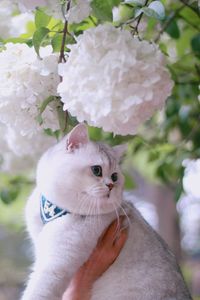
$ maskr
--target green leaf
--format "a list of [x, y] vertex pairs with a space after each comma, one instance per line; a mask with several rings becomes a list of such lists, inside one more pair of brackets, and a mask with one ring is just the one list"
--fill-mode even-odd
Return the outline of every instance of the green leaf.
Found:
[[158, 160], [160, 156], [160, 153], [157, 151], [151, 150], [149, 153], [148, 157], [148, 161], [151, 162]]
[[50, 96], [46, 98], [42, 103], [39, 109], [41, 115], [45, 110], [46, 108], [49, 104], [50, 103], [53, 101], [57, 100], [58, 99], [54, 96]]
[[112, 8], [119, 5], [121, 2], [121, 0], [107, 0], [108, 4], [109, 3]]
[[174, 198], [175, 196], [175, 200], [177, 203], [183, 193], [184, 192], [183, 188], [183, 184], [182, 179], [181, 179], [178, 184], [176, 188]]
[[102, 129], [100, 128], [92, 127], [88, 127], [89, 135], [91, 140], [96, 141], [102, 140]]
[[113, 18], [112, 11], [113, 7], [117, 6], [119, 5], [121, 1], [119, 0], [92, 0], [91, 4], [89, 5], [92, 7], [94, 15], [99, 19], [103, 21], [111, 21], [112, 23]]
[[191, 24], [192, 24], [200, 30], [200, 25], [198, 13], [196, 13], [188, 7], [185, 6], [179, 13], [180, 16], [183, 17], [186, 22], [188, 21], [189, 26]]
[[171, 37], [175, 39], [179, 39], [180, 35], [180, 31], [177, 23], [176, 20], [173, 20], [167, 27], [165, 30]]
[[167, 56], [169, 56], [168, 53], [167, 49], [167, 45], [163, 43], [160, 43], [159, 46], [160, 50]]
[[130, 190], [130, 189], [134, 189], [136, 186], [134, 181], [132, 177], [131, 175], [130, 177], [130, 175], [126, 173], [124, 174], [125, 178], [125, 189]]
[[67, 123], [68, 119], [67, 116], [67, 112], [65, 111], [63, 111], [63, 107], [62, 106], [58, 106], [57, 108], [57, 112], [59, 121], [60, 128], [63, 133], [66, 133], [67, 129]]
[[18, 187], [10, 187], [8, 188], [3, 188], [0, 192], [0, 197], [2, 201], [6, 204], [10, 204], [11, 203], [16, 199], [19, 194], [19, 190], [20, 191]]
[[61, 135], [61, 134], [60, 130], [57, 130], [53, 131], [52, 129], [48, 128], [46, 129], [44, 129], [45, 134], [47, 134], [49, 136], [56, 138], [58, 140]]
[[35, 24], [37, 29], [41, 28], [42, 27], [46, 27], [49, 23], [51, 19], [51, 16], [46, 15], [41, 9], [37, 9], [35, 15]]
[[42, 113], [44, 112], [46, 108], [49, 104], [50, 103], [53, 101], [57, 101], [57, 98], [54, 96], [50, 96], [46, 98], [42, 103], [39, 108], [39, 113], [35, 119], [39, 124], [40, 125], [44, 124], [43, 123]]
[[191, 45], [192, 49], [196, 56], [200, 58], [200, 33], [199, 33], [193, 37], [191, 41]]
[[160, 20], [164, 19], [165, 15], [165, 13], [164, 6], [158, 1], [154, 1], [148, 6], [150, 7], [144, 7], [139, 10], [136, 15], [137, 16], [138, 16], [142, 13], [144, 13], [146, 16], [154, 18]]
[[130, 4], [136, 6], [144, 6], [146, 1], [147, 0], [125, 0], [124, 2], [128, 4]]
[[35, 31], [35, 32], [33, 36], [33, 45], [35, 49], [35, 50], [39, 57], [39, 50], [42, 43], [48, 34], [49, 33], [49, 29], [44, 27], [42, 27]]
[[150, 3], [148, 7], [148, 8], [152, 9], [159, 17], [157, 18], [161, 20], [164, 19], [165, 15], [165, 9], [163, 5], [160, 1], [154, 1]]
[[58, 33], [54, 35], [51, 41], [52, 49], [53, 47], [53, 52], [60, 52], [61, 47], [63, 38], [63, 34], [59, 33]]
[[42, 114], [38, 115], [35, 119], [40, 126], [43, 124], [43, 119], [41, 115]]
[[19, 44], [25, 43], [29, 45], [30, 43], [31, 45], [31, 39], [29, 39], [18, 37], [20, 38], [9, 38], [4, 41], [6, 43], [4, 44], [9, 43], [15, 43], [13, 44], [17, 43], [21, 43]]

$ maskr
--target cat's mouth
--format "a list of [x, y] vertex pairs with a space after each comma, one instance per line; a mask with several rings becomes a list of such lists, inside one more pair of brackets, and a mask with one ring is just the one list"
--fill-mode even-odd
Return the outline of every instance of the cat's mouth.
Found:
[[89, 195], [87, 196], [91, 196], [101, 198], [109, 198], [111, 196], [111, 192], [113, 191], [106, 189], [95, 189], [91, 190], [85, 192]]
[[109, 198], [111, 193], [111, 192], [110, 190], [107, 194], [107, 198]]

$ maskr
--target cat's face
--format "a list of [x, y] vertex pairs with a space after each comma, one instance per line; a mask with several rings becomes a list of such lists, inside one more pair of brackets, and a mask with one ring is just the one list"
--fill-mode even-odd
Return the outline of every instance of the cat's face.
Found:
[[122, 200], [122, 194], [124, 179], [119, 166], [119, 160], [125, 149], [124, 145], [118, 146], [112, 148], [103, 144], [90, 142], [88, 138], [86, 127], [82, 124], [75, 127], [69, 135], [57, 145], [47, 151], [41, 159], [38, 166], [37, 181], [38, 186], [42, 193], [52, 202], [74, 213], [85, 215], [97, 215], [114, 211], [120, 204]]

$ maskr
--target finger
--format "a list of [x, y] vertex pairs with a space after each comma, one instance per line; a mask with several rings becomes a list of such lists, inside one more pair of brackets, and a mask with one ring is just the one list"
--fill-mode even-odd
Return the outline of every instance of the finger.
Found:
[[120, 217], [112, 222], [105, 233], [104, 238], [103, 236], [103, 241], [104, 243], [108, 243], [112, 244], [117, 235], [118, 234], [123, 222], [125, 218], [125, 216], [120, 216]]
[[112, 231], [111, 227], [115, 225], [115, 223], [117, 227], [117, 220], [115, 219], [108, 227], [104, 229], [98, 240], [97, 244], [100, 245], [98, 244], [103, 244], [107, 234], [108, 230], [110, 230], [111, 229]]
[[119, 254], [121, 250], [125, 244], [126, 241], [128, 237], [128, 228], [124, 228], [126, 229], [123, 229], [120, 233], [119, 237], [116, 238], [114, 242], [114, 247], [117, 253]]

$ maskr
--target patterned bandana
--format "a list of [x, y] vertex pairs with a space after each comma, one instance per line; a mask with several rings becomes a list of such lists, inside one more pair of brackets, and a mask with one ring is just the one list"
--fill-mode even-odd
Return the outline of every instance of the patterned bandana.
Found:
[[41, 195], [40, 202], [40, 214], [43, 224], [45, 224], [57, 218], [67, 214], [71, 214], [68, 211], [60, 208], [46, 199], [44, 195]]

